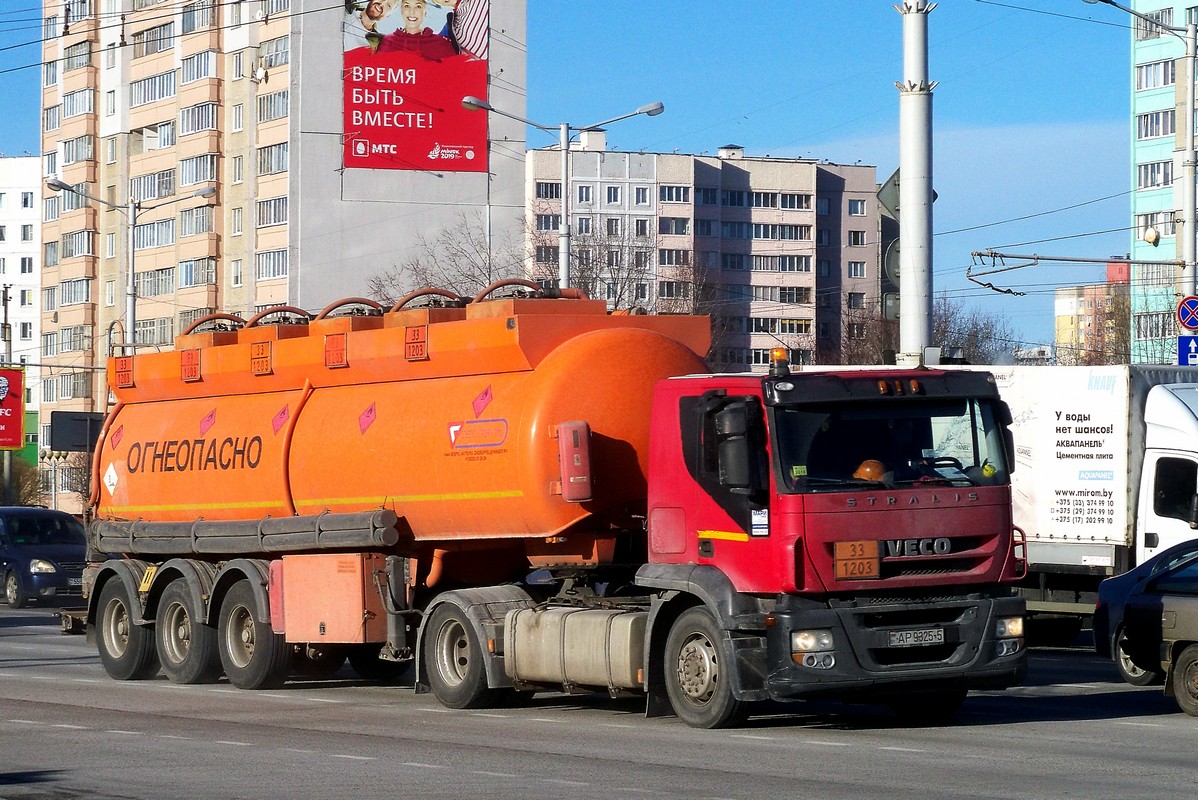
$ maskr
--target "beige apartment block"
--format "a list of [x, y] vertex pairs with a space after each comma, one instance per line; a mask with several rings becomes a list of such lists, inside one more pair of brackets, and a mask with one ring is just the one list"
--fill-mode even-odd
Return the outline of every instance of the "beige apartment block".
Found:
[[[713, 314], [712, 366], [718, 369], [765, 371], [771, 348], [786, 347], [795, 363], [838, 363], [854, 339], [864, 339], [881, 319], [879, 260], [881, 227], [875, 167], [748, 155], [736, 144], [719, 148], [717, 156], [607, 151], [603, 131], [590, 131], [571, 147], [568, 193], [571, 230], [571, 283], [607, 300], [612, 308], [642, 308], [659, 314], [698, 311]], [[526, 172], [528, 252], [531, 277], [551, 282], [558, 274], [558, 228], [561, 217], [561, 150], [553, 147], [528, 152]]]

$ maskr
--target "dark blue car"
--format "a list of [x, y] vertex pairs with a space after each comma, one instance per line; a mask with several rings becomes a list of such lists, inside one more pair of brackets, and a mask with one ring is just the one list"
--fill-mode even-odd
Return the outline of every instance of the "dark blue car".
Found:
[[4, 582], [4, 599], [11, 608], [23, 608], [35, 599], [52, 599], [67, 596], [81, 596], [82, 574], [86, 558], [85, 532], [82, 525], [74, 517], [59, 511], [28, 507], [0, 507], [0, 567]]
[[1180, 543], [1161, 552], [1129, 571], [1102, 581], [1099, 588], [1098, 601], [1093, 618], [1094, 643], [1098, 655], [1113, 658], [1122, 680], [1133, 685], [1144, 686], [1163, 682], [1165, 676], [1156, 661], [1136, 664], [1125, 650], [1126, 631], [1124, 623], [1125, 610], [1130, 599], [1140, 595], [1150, 579], [1182, 563], [1198, 558], [1198, 539]]

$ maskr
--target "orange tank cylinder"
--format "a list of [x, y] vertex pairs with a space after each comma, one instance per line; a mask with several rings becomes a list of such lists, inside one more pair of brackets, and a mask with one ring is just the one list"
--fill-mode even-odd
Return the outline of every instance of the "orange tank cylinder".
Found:
[[[637, 506], [645, 496], [651, 389], [661, 378], [703, 371], [709, 335], [706, 317], [607, 316], [600, 301], [536, 300], [476, 302], [464, 310], [399, 311], [378, 318], [317, 320], [306, 326], [276, 326], [180, 337], [173, 352], [142, 355], [112, 365], [109, 376], [120, 405], [107, 422], [97, 457], [97, 518], [162, 522], [243, 520], [392, 509], [417, 541], [543, 536], [586, 527], [590, 517], [601, 530], [606, 517]], [[567, 503], [561, 496], [556, 426], [576, 419], [589, 423], [594, 496], [583, 503]]]

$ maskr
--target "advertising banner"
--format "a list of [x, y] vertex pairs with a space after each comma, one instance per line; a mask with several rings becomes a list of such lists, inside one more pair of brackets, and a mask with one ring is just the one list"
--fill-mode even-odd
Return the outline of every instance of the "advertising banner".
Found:
[[0, 450], [19, 450], [24, 448], [24, 369], [20, 367], [7, 367], [0, 367]]
[[343, 161], [345, 168], [479, 172], [487, 171], [487, 113], [465, 110], [460, 101], [465, 95], [487, 96], [489, 0], [349, 0], [344, 25], [344, 138]]

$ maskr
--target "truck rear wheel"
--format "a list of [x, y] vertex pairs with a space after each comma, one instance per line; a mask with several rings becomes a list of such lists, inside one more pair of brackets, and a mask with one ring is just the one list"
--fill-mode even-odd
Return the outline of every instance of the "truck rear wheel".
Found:
[[493, 707], [500, 704], [510, 692], [488, 688], [482, 648], [472, 627], [462, 610], [447, 601], [435, 609], [423, 633], [422, 649], [429, 686], [437, 700], [447, 707], [461, 709]]
[[665, 660], [665, 682], [668, 696], [675, 713], [689, 726], [699, 728], [719, 728], [737, 725], [748, 717], [749, 705], [735, 698], [731, 684], [730, 656], [723, 644], [723, 631], [711, 613], [706, 608], [696, 607], [683, 612], [675, 622], [667, 638]]
[[113, 577], [104, 586], [100, 594], [97, 609], [97, 647], [100, 659], [108, 676], [118, 680], [138, 680], [154, 677], [159, 669], [154, 640], [153, 630], [134, 623], [132, 607], [125, 584], [119, 578]]
[[247, 579], [234, 583], [225, 596], [220, 609], [218, 632], [219, 655], [226, 675], [234, 686], [244, 689], [278, 688], [286, 681], [290, 659], [291, 649], [282, 635], [275, 634], [268, 623], [259, 622], [254, 593]]
[[1177, 701], [1181, 709], [1190, 716], [1198, 716], [1198, 645], [1190, 645], [1182, 651], [1173, 668], [1172, 679], [1172, 687]]
[[198, 608], [185, 580], [180, 578], [169, 584], [160, 598], [156, 617], [155, 634], [158, 656], [163, 671], [172, 682], [183, 684], [213, 683], [220, 677], [220, 662], [217, 650], [217, 631], [202, 622], [203, 610]]

